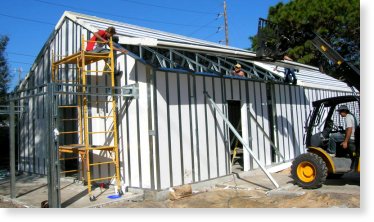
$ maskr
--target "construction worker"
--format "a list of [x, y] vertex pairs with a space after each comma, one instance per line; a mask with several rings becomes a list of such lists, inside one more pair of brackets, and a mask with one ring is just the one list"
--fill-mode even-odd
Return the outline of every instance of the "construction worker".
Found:
[[241, 69], [241, 65], [239, 63], [234, 66], [234, 70], [232, 72], [233, 75], [245, 77], [245, 71], [244, 73]]
[[329, 140], [328, 147], [326, 151], [332, 156], [336, 156], [336, 143], [340, 143], [343, 149], [348, 149], [350, 144], [354, 144], [355, 136], [355, 128], [358, 126], [357, 121], [353, 115], [350, 112], [347, 106], [346, 105], [342, 105], [335, 111], [339, 112], [340, 116], [345, 118], [345, 122], [346, 128], [344, 133], [336, 132], [338, 133], [333, 133], [330, 135]]
[[[112, 36], [113, 41], [117, 42], [119, 42], [114, 40], [117, 39], [118, 41], [118, 38], [113, 38], [116, 37], [112, 35], [116, 34], [116, 32], [115, 28], [111, 26], [112, 27], [109, 27], [105, 30], [99, 30], [96, 32], [94, 34], [88, 42], [86, 49], [86, 51], [98, 53], [108, 53], [110, 50], [105, 46], [108, 45], [109, 47], [109, 40]], [[128, 51], [122, 48], [119, 48], [113, 45], [113, 50], [122, 52], [123, 53], [128, 53]], [[115, 68], [115, 72], [114, 70], [115, 75], [121, 75], [119, 74], [123, 73]], [[116, 68], [116, 59], [117, 57], [115, 52], [114, 55], [114, 63]], [[108, 67], [106, 66], [105, 65], [104, 71], [106, 71]], [[110, 63], [110, 60], [108, 60], [107, 63]]]
[[[284, 68], [285, 78], [285, 83], [291, 83], [291, 81], [293, 85], [296, 85], [297, 83], [297, 79], [295, 73], [295, 69], [293, 68]], [[293, 61], [289, 56], [285, 55], [283, 57], [284, 60]], [[274, 69], [274, 71], [276, 71], [278, 66], [277, 65]]]
[[[109, 52], [109, 49], [105, 48], [105, 45], [109, 45], [109, 40], [116, 32], [115, 28], [111, 26], [112, 27], [109, 27], [105, 30], [99, 30], [96, 32], [94, 34], [88, 42], [86, 49], [86, 51], [90, 51], [100, 53], [104, 53]], [[113, 49], [117, 51], [120, 51], [124, 53], [127, 53], [127, 50], [116, 48], [118, 47], [113, 46]]]

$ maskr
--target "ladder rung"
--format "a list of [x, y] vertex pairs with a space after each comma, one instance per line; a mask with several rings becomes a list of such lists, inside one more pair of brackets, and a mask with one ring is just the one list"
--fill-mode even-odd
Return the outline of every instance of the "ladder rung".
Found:
[[60, 119], [60, 121], [78, 121], [78, 119]]
[[101, 178], [92, 179], [89, 181], [95, 181], [104, 180], [111, 179], [114, 177], [105, 177]]
[[78, 81], [71, 81], [59, 80], [55, 80], [52, 82], [61, 83], [78, 83]]
[[79, 157], [71, 157], [67, 158], [59, 158], [59, 160], [68, 160], [79, 159]]
[[85, 70], [85, 72], [104, 72], [106, 71], [98, 70]]
[[96, 132], [87, 132], [90, 134], [95, 134], [108, 133], [115, 132], [113, 131], [98, 131]]
[[75, 172], [79, 172], [79, 170], [70, 170], [68, 171], [62, 171], [59, 173], [66, 173]]
[[112, 118], [115, 116], [89, 116], [91, 117], [87, 117], [90, 118]]
[[89, 164], [91, 166], [99, 165], [108, 164], [117, 164], [113, 161], [109, 161], [105, 162], [100, 162]]
[[101, 70], [85, 70], [81, 72], [85, 73], [92, 72], [90, 73], [95, 72], [97, 72], [100, 73], [98, 72], [103, 73], [110, 73], [113, 71], [109, 70], [105, 70], [107, 71]]
[[72, 134], [79, 133], [79, 131], [68, 131], [64, 132], [59, 132], [59, 134]]
[[109, 149], [113, 149], [116, 147], [114, 146], [99, 146], [95, 147], [91, 147], [86, 150], [100, 150]]
[[90, 54], [85, 54], [85, 56], [83, 57], [90, 58], [110, 58], [109, 53], [108, 55], [104, 54], [102, 55], [98, 54], [94, 55]]
[[58, 108], [77, 108], [80, 106], [72, 106], [68, 105], [70, 106], [58, 106]]
[[114, 101], [103, 101], [105, 100], [99, 101], [101, 100], [97, 100], [93, 101], [89, 101], [88, 103], [109, 103]]

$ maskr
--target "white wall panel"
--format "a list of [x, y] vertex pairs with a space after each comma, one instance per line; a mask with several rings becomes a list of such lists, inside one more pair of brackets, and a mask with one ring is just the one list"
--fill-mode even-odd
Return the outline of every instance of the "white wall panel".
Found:
[[179, 122], [178, 98], [178, 91], [177, 74], [172, 72], [168, 72], [169, 100], [169, 124], [170, 134], [168, 139], [170, 140], [171, 157], [172, 165], [171, 164], [173, 186], [180, 185], [182, 184], [182, 168], [181, 155], [180, 138], [181, 140], [179, 128], [180, 127]]
[[207, 145], [206, 134], [205, 113], [205, 106], [204, 101], [205, 95], [203, 94], [204, 90], [204, 77], [200, 76], [196, 76], [196, 93], [197, 107], [198, 133], [199, 131], [198, 137], [198, 141], [199, 145], [197, 154], [200, 168], [200, 180], [204, 180], [208, 179], [208, 166]]
[[[129, 147], [130, 162], [131, 178], [131, 186], [138, 187], [140, 186], [140, 180], [139, 155], [141, 155], [139, 152], [138, 142], [137, 137], [138, 139], [137, 111], [136, 106], [136, 102], [134, 99], [129, 105], [127, 109], [129, 117], [128, 121]], [[135, 78], [136, 72], [136, 61], [133, 59], [128, 59], [127, 64], [128, 64], [127, 71], [128, 76], [128, 80], [127, 84], [136, 84]]]
[[[206, 101], [206, 105], [207, 125], [207, 142], [208, 146], [207, 148], [207, 152], [209, 163], [209, 178], [216, 178], [218, 175], [217, 169], [218, 169], [217, 157], [217, 153], [216, 146], [217, 148], [216, 139], [216, 134], [214, 112], [213, 107], [211, 107], [210, 103], [207, 99]], [[205, 80], [205, 88], [208, 93], [212, 98], [213, 96], [213, 78], [211, 77], [206, 77]]]
[[232, 87], [231, 82], [232, 84], [232, 79], [224, 79], [225, 87], [224, 85], [225, 89], [225, 96], [226, 100], [232, 100], [233, 98], [232, 91]]
[[285, 99], [286, 115], [284, 119], [286, 123], [286, 125], [287, 135], [286, 133], [288, 144], [288, 157], [289, 159], [293, 159], [294, 157], [294, 148], [293, 141], [294, 133], [292, 125], [292, 108], [293, 104], [291, 102], [290, 86], [285, 86], [285, 95], [284, 93]]
[[[128, 135], [129, 131], [127, 127], [128, 123], [127, 119], [129, 119], [128, 106], [131, 100], [121, 97], [120, 96], [118, 104], [118, 118], [117, 120], [119, 125], [118, 129], [119, 143], [120, 169], [122, 170], [120, 171], [125, 187], [130, 185], [129, 177], [130, 179], [130, 169], [129, 156]], [[118, 58], [118, 62], [120, 65], [122, 71], [123, 69], [123, 75], [119, 77], [119, 82], [120, 86], [126, 85], [128, 81], [127, 76], [128, 78], [128, 71], [133, 69], [133, 67], [130, 67], [135, 65], [134, 61], [129, 63], [128, 61], [133, 59], [128, 56], [125, 58], [122, 56]]]
[[[254, 82], [250, 82], [248, 83], [249, 97], [249, 109], [250, 115], [257, 119], [256, 106], [257, 101], [255, 93], [256, 91], [255, 83]], [[257, 128], [256, 123], [254, 119], [250, 120], [251, 127], [250, 125], [251, 130], [251, 134], [252, 140], [251, 147], [253, 155], [257, 158], [258, 158], [259, 141]], [[254, 161], [252, 157], [250, 159], [250, 169], [254, 169], [259, 167], [255, 161]], [[248, 155], [250, 155], [249, 153], [248, 151]]]
[[[242, 100], [241, 105], [241, 114], [242, 120], [241, 118], [242, 133], [242, 137], [249, 147], [250, 147], [251, 142], [250, 138], [251, 138], [249, 131], [248, 123], [251, 117], [248, 114], [248, 109], [249, 109], [247, 101], [247, 96], [246, 87], [247, 83], [246, 81], [242, 81], [240, 82], [241, 86], [241, 95]], [[249, 153], [245, 147], [243, 145], [243, 155], [244, 171], [248, 171], [250, 167], [249, 160]]]
[[271, 152], [272, 148], [268, 139], [266, 138], [269, 137], [270, 137], [269, 120], [270, 116], [269, 117], [268, 106], [267, 96], [266, 85], [263, 83], [261, 83], [261, 96], [262, 104], [261, 102], [262, 108], [263, 130], [264, 130], [264, 158], [266, 158], [261, 160], [261, 161], [265, 166], [271, 165]]
[[265, 151], [264, 144], [265, 146], [264, 139], [264, 134], [260, 127], [264, 128], [263, 116], [262, 109], [263, 104], [261, 92], [261, 83], [257, 82], [255, 84], [255, 104], [254, 102], [256, 115], [256, 120], [259, 125], [254, 128], [257, 132], [257, 136], [258, 144], [256, 148], [257, 156], [256, 156], [259, 161], [264, 164], [265, 158]]
[[[229, 148], [225, 146], [225, 132], [224, 121], [222, 117], [216, 112], [216, 123], [215, 121], [217, 140], [217, 146], [218, 154], [217, 152], [218, 160], [218, 165], [219, 175], [217, 176], [222, 176], [227, 174], [229, 172], [229, 168], [227, 170], [229, 153], [228, 152]], [[222, 79], [218, 78], [214, 78], [215, 97], [214, 98], [215, 102], [222, 112], [224, 111], [224, 107], [222, 99], [223, 95], [222, 83]]]
[[189, 76], [190, 81], [191, 99], [191, 119], [192, 134], [193, 140], [192, 138], [193, 148], [193, 152], [192, 156], [193, 162], [193, 179], [194, 181], [198, 181], [200, 176], [200, 172], [199, 171], [200, 167], [198, 157], [198, 145], [199, 147], [198, 140], [198, 131], [197, 116], [197, 112], [196, 91], [196, 86], [195, 82], [196, 82], [195, 76], [191, 75], [192, 76]]
[[158, 140], [160, 167], [160, 181], [162, 189], [170, 187], [170, 179], [171, 177], [170, 172], [169, 155], [171, 155], [169, 152], [168, 138], [169, 136], [168, 130], [167, 111], [167, 104], [166, 97], [167, 93], [166, 88], [166, 76], [165, 72], [156, 72], [157, 80], [156, 85], [157, 83], [157, 112], [158, 130], [159, 140]]
[[192, 183], [193, 181], [192, 175], [193, 177], [192, 160], [193, 162], [192, 152], [191, 152], [193, 148], [191, 138], [191, 124], [193, 120], [190, 117], [190, 112], [189, 101], [189, 95], [188, 80], [189, 76], [186, 74], [179, 74], [180, 88], [180, 104], [181, 120], [182, 128], [181, 126], [183, 153], [183, 167], [184, 171], [182, 176], [183, 176], [184, 183]]
[[240, 98], [241, 95], [240, 94], [240, 85], [239, 87], [240, 80], [237, 80], [233, 79], [232, 82], [232, 100], [240, 100], [241, 96]]
[[[137, 62], [137, 74], [139, 90], [139, 97], [138, 99], [139, 109], [137, 113], [137, 116], [139, 120], [139, 139], [140, 145], [139, 149], [140, 151], [139, 155], [141, 156], [140, 161], [141, 161], [140, 165], [141, 169], [141, 186], [144, 188], [151, 188], [150, 156], [150, 152], [148, 132], [149, 129], [148, 124], [148, 101], [147, 88], [146, 71], [146, 67], [143, 63]], [[140, 117], [139, 113], [143, 114]]]

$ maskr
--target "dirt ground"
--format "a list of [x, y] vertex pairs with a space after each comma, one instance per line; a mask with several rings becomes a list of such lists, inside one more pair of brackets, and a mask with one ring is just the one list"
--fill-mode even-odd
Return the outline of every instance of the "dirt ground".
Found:
[[[217, 184], [213, 189], [202, 191], [195, 191], [190, 195], [180, 198], [174, 200], [170, 199], [162, 201], [140, 200], [135, 200], [121, 201], [105, 204], [100, 208], [360, 208], [360, 176], [356, 173], [347, 174], [339, 179], [328, 179], [325, 185], [318, 189], [312, 190], [305, 190], [293, 184], [291, 179], [289, 170], [285, 170], [274, 175], [276, 180], [281, 182], [281, 188], [272, 190], [269, 189], [264, 186], [254, 186], [252, 185], [266, 180], [266, 176], [260, 175], [244, 178], [240, 181], [236, 181], [234, 185], [230, 183]], [[23, 207], [5, 199], [0, 197], [0, 208], [14, 208]], [[246, 185], [251, 183], [251, 187]]]
[[253, 189], [246, 189], [243, 187], [221, 186], [205, 192], [198, 192], [186, 197], [174, 200], [158, 201], [126, 202], [120, 202], [109, 204], [102, 207], [109, 208], [360, 208], [360, 176], [356, 173], [348, 174], [339, 179], [329, 179], [321, 188], [313, 190], [305, 190], [293, 184], [290, 175], [290, 169], [277, 173], [276, 178], [283, 181], [283, 189], [270, 191], [263, 187], [257, 187]]
[[105, 208], [329, 208], [333, 207], [346, 208], [360, 208], [360, 198], [351, 194], [342, 194], [336, 193], [328, 194], [317, 191], [308, 191], [304, 194], [300, 196], [280, 196], [270, 197], [265, 195], [264, 192], [258, 191], [238, 191], [218, 189], [217, 190], [195, 194], [194, 195], [177, 200], [157, 201], [147, 201], [132, 203], [124, 203], [120, 202], [106, 205]]

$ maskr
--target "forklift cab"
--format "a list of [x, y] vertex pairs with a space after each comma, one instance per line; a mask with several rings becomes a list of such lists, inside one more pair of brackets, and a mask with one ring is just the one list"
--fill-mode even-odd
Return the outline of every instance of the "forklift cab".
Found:
[[[306, 130], [306, 137], [305, 144], [307, 148], [312, 147], [318, 147], [324, 150], [328, 149], [328, 144], [329, 138], [332, 133], [337, 133], [339, 132], [344, 134], [346, 128], [344, 119], [342, 118], [336, 110], [340, 105], [346, 105], [349, 107], [351, 114], [355, 116], [358, 123], [359, 121], [359, 96], [339, 96], [320, 100], [313, 102], [313, 111], [305, 128]], [[355, 136], [355, 143], [350, 143], [348, 149], [342, 149], [340, 145], [341, 144], [337, 144], [337, 150], [336, 157], [346, 157], [359, 154], [359, 139], [359, 136]], [[354, 132], [357, 133], [358, 129]]]
[[328, 177], [333, 178], [338, 178], [346, 173], [353, 171], [360, 172], [359, 143], [359, 127], [356, 127], [355, 134], [355, 143], [350, 145], [349, 149], [344, 149], [337, 143], [336, 156], [332, 157], [326, 151], [329, 139], [332, 133], [341, 132], [345, 132], [345, 121], [336, 110], [340, 105], [346, 105], [359, 123], [359, 96], [340, 96], [320, 100], [313, 102], [313, 110], [307, 121], [306, 130], [305, 144], [308, 151], [296, 157], [292, 163], [291, 170], [291, 175], [296, 184], [306, 189], [312, 189], [319, 188], [325, 182]]

